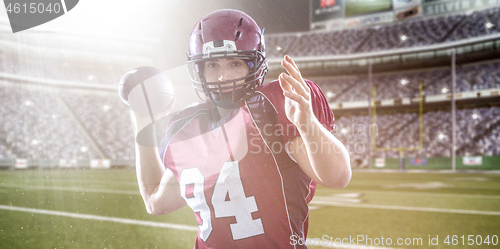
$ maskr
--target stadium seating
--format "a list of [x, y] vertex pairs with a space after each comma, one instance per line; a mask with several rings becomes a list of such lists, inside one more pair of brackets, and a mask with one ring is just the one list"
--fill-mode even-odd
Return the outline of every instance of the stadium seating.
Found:
[[268, 56], [273, 57], [280, 57], [286, 52], [292, 56], [311, 56], [328, 55], [349, 54], [361, 52], [368, 52], [422, 46], [442, 43], [460, 40], [492, 34], [500, 32], [500, 7], [483, 10], [479, 10], [470, 14], [462, 13], [443, 16], [423, 17], [412, 19], [402, 22], [393, 23], [381, 26], [369, 27], [345, 30], [306, 32], [298, 35], [296, 33], [267, 35], [268, 46], [266, 47]]
[[67, 103], [71, 110], [77, 117], [86, 130], [97, 144], [104, 154], [104, 158], [129, 160], [134, 158], [134, 139], [130, 119], [128, 116], [128, 109], [122, 103], [117, 94], [113, 93], [102, 93], [82, 92], [80, 93], [70, 93], [62, 95], [62, 99]]
[[[419, 148], [419, 126], [417, 113], [393, 113], [377, 115], [376, 128], [377, 132], [376, 145], [380, 150], [370, 151], [372, 146], [370, 134], [372, 134], [372, 117], [356, 115], [340, 116], [336, 118], [336, 125], [337, 129], [334, 133], [348, 148], [352, 160], [365, 158], [369, 155], [376, 157], [398, 158], [400, 154], [396, 151], [384, 151], [383, 148]], [[457, 142], [457, 156], [492, 155], [499, 155], [500, 151], [498, 145], [500, 141], [500, 106], [487, 107], [457, 110], [456, 136]], [[408, 150], [404, 152], [405, 157], [451, 157], [451, 115], [449, 111], [438, 111], [427, 111], [423, 116], [422, 150]]]
[[[6, 103], [0, 112], [3, 118], [0, 128], [0, 158], [11, 158], [78, 159], [101, 158], [101, 154], [92, 146], [92, 139], [107, 159], [134, 159], [132, 130], [126, 109], [114, 93], [97, 93], [93, 91], [74, 91], [62, 93], [3, 86], [0, 90], [1, 97]], [[457, 155], [500, 155], [500, 148], [496, 145], [500, 144], [500, 107], [493, 107], [462, 109], [457, 111]], [[376, 144], [378, 148], [401, 147], [419, 147], [418, 113], [387, 113], [377, 115], [377, 136]], [[452, 155], [449, 146], [451, 139], [451, 115], [449, 111], [427, 111], [423, 117], [423, 150], [405, 152], [405, 156], [426, 157], [439, 157]], [[353, 159], [366, 157], [372, 142], [369, 136], [372, 132], [372, 117], [355, 115], [337, 116], [335, 135], [346, 145]], [[398, 153], [394, 151], [372, 151], [372, 157], [399, 157]], [[77, 120], [64, 107], [65, 102]], [[58, 101], [58, 94], [63, 102]], [[84, 130], [77, 128], [80, 124]], [[90, 138], [83, 134], [89, 133]]]
[[[475, 11], [466, 17], [466, 21], [462, 22], [449, 36], [445, 41], [453, 41], [486, 35], [500, 32], [499, 22], [500, 24], [500, 8], [496, 7], [498, 8], [493, 8], [479, 11]], [[492, 25], [487, 25], [489, 23]]]
[[[0, 159], [25, 158], [50, 159], [71, 159], [84, 160], [98, 158], [134, 160], [134, 141], [127, 110], [120, 101], [115, 91], [84, 90], [25, 86], [14, 81], [0, 85], [0, 98], [4, 102], [0, 111]], [[282, 56], [287, 53], [293, 56], [317, 56], [359, 53], [421, 46], [456, 41], [500, 32], [500, 7], [485, 10], [426, 18], [419, 18], [377, 27], [360, 28], [349, 30], [266, 35], [266, 53], [269, 58]], [[126, 44], [126, 49], [132, 49], [131, 56], [123, 57], [110, 44], [101, 46], [95, 41], [92, 54], [87, 51], [80, 52], [78, 45], [52, 50], [47, 45], [55, 41], [45, 41], [34, 36], [13, 36], [0, 41], [0, 73], [58, 82], [115, 86], [125, 71], [140, 63], [133, 58], [146, 59], [151, 52], [147, 46]], [[461, 109], [457, 111], [457, 155], [500, 155], [500, 106]], [[373, 75], [373, 86], [377, 87], [377, 100], [418, 96], [418, 83], [422, 83], [424, 95], [442, 94], [451, 90], [450, 68], [432, 68], [434, 69], [392, 72]], [[378, 133], [376, 144], [378, 148], [417, 147], [419, 143], [418, 114], [409, 112], [378, 113], [376, 127]], [[449, 111], [439, 110], [426, 110], [423, 119], [422, 150], [405, 152], [406, 157], [446, 157], [451, 155], [451, 115]], [[352, 114], [337, 117], [335, 134], [347, 147], [353, 160], [366, 158], [372, 145], [369, 135], [372, 131], [372, 117]], [[312, 78], [324, 91], [330, 103], [365, 101], [371, 96], [367, 75], [341, 75], [333, 77]], [[456, 90], [460, 92], [484, 89], [500, 88], [500, 61], [484, 61], [476, 64], [458, 65]], [[399, 157], [398, 151], [370, 151], [372, 157]], [[98, 56], [113, 48], [109, 56]], [[45, 51], [43, 56], [31, 51]], [[79, 56], [66, 56], [66, 53], [75, 53]]]
[[[104, 158], [129, 160], [134, 158], [134, 143], [130, 121], [127, 115], [127, 110], [120, 101], [116, 94], [88, 92], [52, 92], [41, 90], [29, 90], [23, 88], [2, 86], [0, 90], [0, 98], [5, 102], [0, 112], [2, 119], [0, 126], [0, 144], [1, 150], [0, 159], [15, 158], [44, 159], [72, 159], [83, 160]], [[97, 144], [97, 149], [92, 145], [93, 141]], [[63, 105], [68, 105], [70, 110], [66, 109]], [[99, 154], [98, 150], [102, 151], [104, 155]], [[86, 136], [85, 132], [91, 136]], [[84, 127], [79, 128], [80, 124]]]
[[[374, 75], [372, 82], [377, 91], [377, 99], [391, 99], [409, 97], [417, 97], [419, 93], [419, 83], [423, 83], [423, 95], [433, 95], [445, 93], [451, 91], [451, 73], [450, 69], [433, 69], [424, 71], [402, 72], [379, 75]], [[456, 91], [460, 92], [485, 89], [500, 88], [500, 62], [487, 62], [479, 64], [461, 66], [457, 67], [457, 72]], [[343, 76], [337, 77], [312, 79], [321, 87], [324, 92], [329, 92], [333, 93], [327, 96], [332, 103], [366, 100], [371, 92], [369, 88], [368, 79], [366, 76], [356, 76], [348, 77]]]
[[[1, 86], [0, 94], [6, 106], [0, 110], [3, 119], [0, 129], [0, 158], [38, 158], [55, 159], [59, 158], [78, 159], [90, 158], [133, 159], [134, 155], [130, 123], [126, 109], [114, 92], [84, 91], [55, 91], [9, 86]], [[457, 133], [457, 155], [474, 155], [481, 152], [487, 155], [499, 155], [500, 151], [497, 145], [500, 141], [499, 108], [458, 110], [457, 119], [458, 131], [468, 131]], [[373, 83], [377, 88], [377, 99], [412, 97], [418, 96], [417, 82], [423, 82], [425, 94], [441, 94], [444, 87], [450, 89], [450, 69], [433, 69], [435, 70], [403, 72], [373, 76]], [[415, 114], [395, 114], [379, 114], [377, 121], [380, 137], [377, 141], [377, 147], [415, 147], [418, 143], [418, 123], [415, 119]], [[448, 111], [429, 111], [424, 116], [424, 150], [417, 152], [406, 152], [410, 156], [450, 156], [449, 144], [451, 137], [451, 117]], [[330, 102], [344, 102], [368, 99], [369, 90], [366, 76], [345, 76], [341, 77], [312, 79], [322, 88]], [[465, 91], [500, 87], [500, 62], [487, 62], [457, 68], [457, 91]], [[354, 149], [367, 151], [371, 144], [365, 136], [348, 136], [341, 132], [342, 126], [349, 127], [349, 124], [361, 124], [367, 127], [371, 124], [371, 117], [350, 116], [336, 118], [337, 132], [342, 141], [351, 146], [353, 159], [361, 157], [364, 153], [353, 153]], [[372, 156], [398, 157], [399, 153], [392, 151], [375, 151]], [[469, 120], [473, 112], [488, 121]], [[75, 128], [80, 123], [89, 136]], [[64, 109], [64, 102], [77, 119]], [[19, 134], [32, 134], [19, 139]], [[92, 147], [92, 142], [97, 145], [98, 149]], [[406, 80], [406, 85], [401, 84], [402, 79]], [[372, 130], [366, 127], [366, 134]], [[471, 146], [471, 142], [481, 146]]]
[[99, 156], [85, 136], [79, 131], [77, 123], [64, 110], [63, 104], [59, 102], [55, 93], [39, 90], [36, 91], [18, 87], [10, 87], [0, 86], [0, 97], [3, 103], [0, 112], [2, 119], [0, 123], [0, 143], [2, 147], [0, 158], [25, 158], [48, 159], [80, 159], [99, 158]]

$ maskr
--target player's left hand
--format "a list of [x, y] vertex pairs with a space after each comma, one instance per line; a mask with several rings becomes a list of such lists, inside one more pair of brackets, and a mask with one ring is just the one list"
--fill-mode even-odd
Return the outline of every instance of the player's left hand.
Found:
[[285, 109], [286, 115], [290, 122], [294, 124], [299, 130], [303, 129], [315, 118], [312, 107], [310, 89], [302, 77], [298, 68], [292, 59], [286, 54], [281, 63], [288, 73], [281, 73], [279, 77], [279, 82], [285, 96]]

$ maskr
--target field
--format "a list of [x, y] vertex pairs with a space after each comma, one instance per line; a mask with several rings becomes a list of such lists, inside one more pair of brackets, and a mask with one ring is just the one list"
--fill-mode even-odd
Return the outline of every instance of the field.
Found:
[[348, 1], [344, 4], [346, 4], [345, 9], [345, 14], [347, 17], [357, 15], [365, 14], [375, 12], [386, 11], [390, 11], [391, 9], [391, 1], [387, 0], [356, 0], [354, 1]]
[[[319, 187], [311, 205], [309, 239], [310, 248], [497, 248], [500, 234], [500, 174], [436, 173], [384, 173], [355, 171], [350, 185], [344, 189], [330, 189]], [[154, 216], [147, 214], [138, 191], [134, 170], [127, 169], [113, 170], [81, 170], [0, 170], [0, 248], [192, 248], [196, 230], [196, 223], [189, 208], [184, 208], [168, 215]], [[352, 245], [335, 245], [335, 239]]]

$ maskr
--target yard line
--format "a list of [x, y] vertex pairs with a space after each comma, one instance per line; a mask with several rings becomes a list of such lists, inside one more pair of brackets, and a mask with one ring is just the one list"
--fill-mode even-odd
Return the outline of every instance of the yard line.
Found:
[[343, 198], [335, 196], [315, 196], [313, 200], [318, 201], [322, 201], [338, 203], [362, 203], [363, 201], [362, 199], [354, 198]]
[[374, 173], [397, 173], [395, 174], [401, 173], [405, 173], [428, 174], [447, 174], [451, 175], [453, 174], [457, 175], [462, 174], [500, 174], [500, 170], [462, 170], [452, 171], [451, 169], [437, 170], [414, 169], [405, 169], [404, 172], [403, 172], [399, 169], [353, 169], [354, 172], [359, 173], [369, 173], [367, 174]]
[[2, 184], [4, 185], [0, 185], [0, 187], [13, 188], [29, 190], [51, 190], [68, 191], [77, 192], [75, 191], [87, 192], [104, 193], [119, 194], [134, 195], [138, 195], [140, 194], [138, 190], [136, 191], [117, 190], [101, 189], [91, 189], [85, 188], [67, 187], [51, 186], [29, 185], [24, 185], [6, 184]]
[[336, 191], [332, 191], [331, 195], [332, 194], [343, 193], [347, 194], [352, 193], [361, 193], [365, 194], [384, 195], [410, 195], [415, 196], [413, 195], [432, 197], [436, 197], [443, 198], [441, 197], [460, 198], [473, 198], [496, 199], [500, 199], [500, 195], [484, 195], [464, 194], [442, 193], [435, 193], [417, 192], [391, 191], [387, 191], [363, 190], [361, 191], [352, 192]]
[[[465, 189], [481, 189], [496, 190], [500, 190], [500, 186], [495, 186], [487, 187], [489, 186], [484, 186], [456, 185], [456, 181], [455, 184], [451, 184], [448, 186], [444, 186], [440, 189], [452, 189], [460, 191], [460, 190]], [[379, 184], [369, 183], [368, 183], [355, 182], [348, 186], [359, 187], [357, 186], [367, 187], [378, 188], [384, 185]], [[407, 187], [400, 187], [403, 188], [409, 188]]]
[[[121, 218], [86, 214], [75, 213], [49, 210], [20, 207], [14, 206], [0, 205], [0, 210], [6, 210], [40, 214], [66, 217], [84, 219], [102, 221], [113, 222], [117, 223], [126, 224], [138, 225], [170, 229], [190, 231], [197, 232], [199, 227], [193, 226], [167, 223], [148, 221], [137, 220]], [[392, 249], [394, 248], [388, 247], [373, 246], [353, 245], [337, 245], [333, 244], [331, 245], [317, 245], [317, 246], [333, 248], [360, 249]]]
[[14, 206], [0, 205], [0, 210], [4, 210], [25, 212], [32, 213], [48, 215], [59, 216], [74, 218], [93, 220], [113, 222], [125, 224], [148, 226], [162, 228], [166, 228], [179, 230], [194, 231], [198, 231], [198, 227], [186, 225], [167, 223], [148, 221], [137, 220], [121, 218], [86, 214], [75, 213], [49, 210], [20, 207]]
[[[110, 183], [115, 184], [130, 185], [134, 186], [138, 184], [136, 181], [115, 180], [99, 179], [87, 179], [83, 178], [79, 179], [71, 178], [72, 179], [62, 178], [56, 178], [50, 177], [52, 178], [36, 179], [36, 181], [41, 181], [49, 183], [54, 182], [68, 182], [73, 183], [77, 182], [88, 183], [97, 183], [95, 184], [102, 183]], [[33, 179], [21, 179], [27, 182], [28, 182]]]
[[[105, 183], [111, 183], [129, 185], [137, 185], [137, 181], [134, 179], [116, 179], [112, 180], [108, 179], [98, 179], [90, 178], [85, 175], [81, 177], [76, 176], [72, 175], [68, 177], [69, 176], [63, 175], [20, 175], [17, 171], [11, 172], [0, 172], [0, 176], [11, 176], [20, 177], [19, 180], [24, 181], [30, 181], [34, 179], [38, 181], [53, 182], [82, 182], [86, 183], [91, 182], [100, 183], [104, 182]], [[35, 172], [37, 171], [32, 171]], [[97, 172], [92, 172], [95, 173]]]
[[500, 195], [483, 195], [463, 194], [443, 193], [425, 193], [405, 192], [394, 192], [386, 191], [388, 192], [376, 191], [362, 191], [366, 193], [367, 193], [383, 195], [415, 195], [432, 197], [436, 197], [443, 198], [441, 197], [460, 198], [475, 198], [494, 199], [500, 199]]
[[386, 205], [368, 204], [353, 204], [337, 202], [325, 201], [317, 201], [313, 200], [309, 203], [317, 205], [337, 206], [344, 207], [367, 208], [377, 209], [394, 210], [416, 211], [431, 212], [451, 213], [462, 214], [490, 215], [496, 216], [500, 216], [500, 212], [496, 211], [467, 210], [455, 209], [430, 208], [422, 207], [397, 206]]

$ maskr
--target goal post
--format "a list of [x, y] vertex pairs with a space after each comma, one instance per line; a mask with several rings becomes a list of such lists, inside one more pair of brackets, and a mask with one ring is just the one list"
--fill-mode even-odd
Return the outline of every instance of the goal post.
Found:
[[376, 124], [376, 88], [374, 85], [372, 88], [372, 101], [373, 99], [372, 108], [372, 146], [374, 151], [399, 151], [401, 156], [404, 151], [417, 151], [422, 150], [423, 146], [423, 93], [422, 95], [423, 89], [423, 84], [419, 82], [419, 108], [418, 112], [419, 124], [419, 143], [418, 147], [380, 147], [382, 148], [377, 147], [376, 142], [377, 133]]

